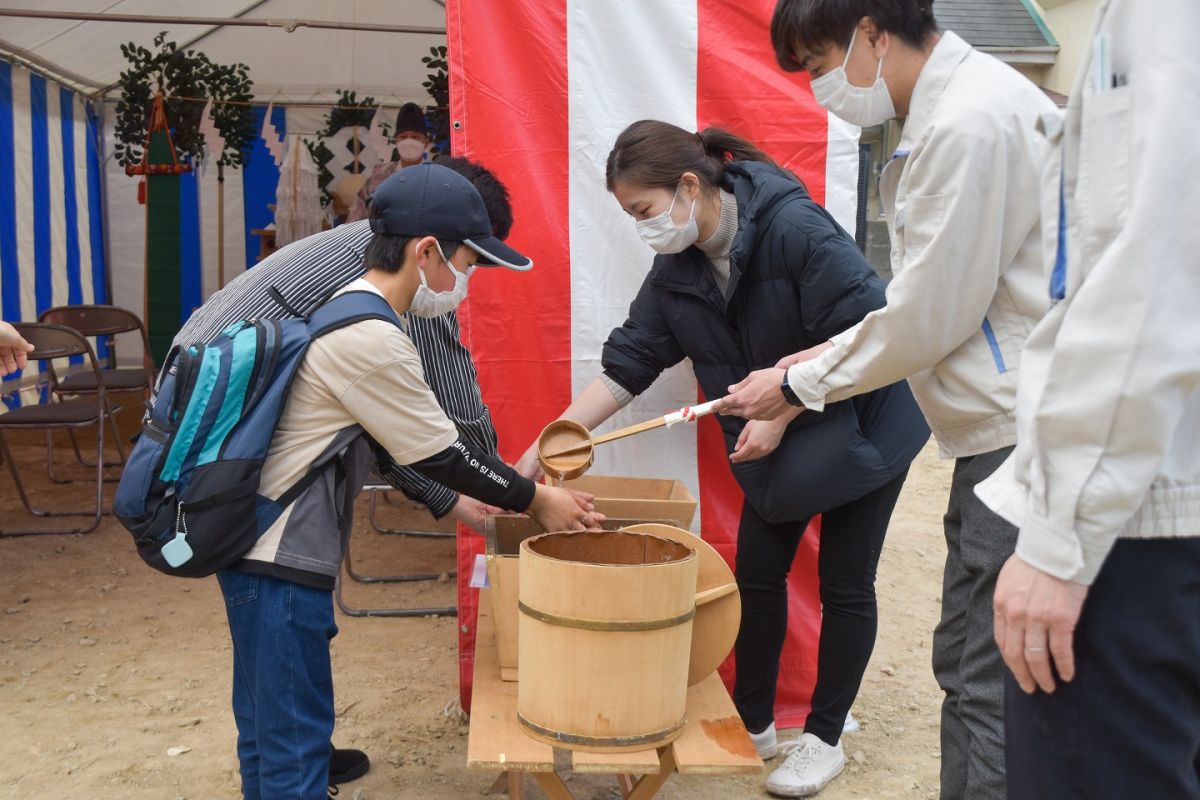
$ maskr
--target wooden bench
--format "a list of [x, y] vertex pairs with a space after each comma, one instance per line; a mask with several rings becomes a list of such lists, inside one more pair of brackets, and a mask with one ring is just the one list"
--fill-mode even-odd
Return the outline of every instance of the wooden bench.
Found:
[[[715, 673], [688, 690], [685, 730], [673, 743], [660, 749], [624, 754], [570, 752], [573, 772], [616, 775], [625, 800], [646, 800], [653, 797], [673, 773], [711, 775], [760, 774], [763, 766], [719, 676]], [[555, 769], [555, 752], [551, 746], [527, 736], [517, 722], [517, 683], [501, 681], [492, 614], [492, 605], [487, 589], [480, 590], [474, 682], [468, 745], [468, 768], [501, 772], [492, 790], [507, 788], [510, 800], [521, 798], [524, 773], [529, 773], [551, 800], [573, 800], [573, 794]]]

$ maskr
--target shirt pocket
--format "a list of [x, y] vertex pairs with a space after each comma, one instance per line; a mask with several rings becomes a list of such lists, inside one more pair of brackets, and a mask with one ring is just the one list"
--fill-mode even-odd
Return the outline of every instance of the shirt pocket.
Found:
[[941, 194], [929, 195], [909, 194], [905, 200], [903, 215], [898, 219], [897, 234], [903, 250], [905, 266], [919, 258], [941, 229], [945, 206], [945, 196]]
[[1080, 222], [1086, 232], [1103, 235], [1115, 232], [1124, 221], [1129, 202], [1130, 186], [1132, 86], [1124, 86], [1084, 97], [1082, 102], [1079, 163], [1079, 174], [1076, 193], [1076, 207], [1080, 209]]

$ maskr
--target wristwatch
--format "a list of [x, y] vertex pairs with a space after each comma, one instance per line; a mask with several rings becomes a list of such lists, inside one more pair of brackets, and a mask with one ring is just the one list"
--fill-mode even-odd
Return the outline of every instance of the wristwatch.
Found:
[[803, 402], [799, 399], [791, 387], [788, 380], [788, 372], [785, 368], [781, 388], [782, 393], [787, 403], [793, 406], [802, 406]]

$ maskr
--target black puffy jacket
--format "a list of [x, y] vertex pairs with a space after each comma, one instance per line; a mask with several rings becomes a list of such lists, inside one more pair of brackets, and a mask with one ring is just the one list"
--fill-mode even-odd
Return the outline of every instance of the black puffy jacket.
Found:
[[[704, 254], [694, 246], [678, 254], [657, 256], [622, 326], [613, 330], [604, 347], [602, 361], [606, 375], [635, 395], [647, 389], [664, 370], [689, 357], [705, 397], [718, 397], [753, 370], [772, 366], [782, 357], [822, 343], [885, 304], [884, 286], [847, 234], [799, 183], [762, 162], [735, 162], [727, 166], [724, 188], [735, 195], [738, 207], [738, 230], [731, 249], [729, 289], [723, 298]], [[749, 502], [767, 521], [802, 520], [865, 495], [903, 473], [930, 433], [905, 381], [841, 402], [827, 405], [825, 412], [806, 411], [790, 424], [779, 448], [767, 458], [730, 465]], [[745, 420], [720, 416], [727, 452], [732, 452]]]

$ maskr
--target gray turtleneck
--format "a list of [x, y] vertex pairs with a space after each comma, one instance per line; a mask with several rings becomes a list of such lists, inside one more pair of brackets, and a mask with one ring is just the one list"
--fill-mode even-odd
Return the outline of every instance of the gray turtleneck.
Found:
[[[714, 278], [721, 291], [723, 297], [726, 293], [730, 277], [730, 254], [733, 242], [738, 229], [737, 204], [734, 194], [719, 189], [720, 211], [717, 227], [711, 236], [695, 244], [707, 257]], [[622, 408], [632, 401], [634, 395], [603, 373], [600, 379]]]
[[719, 220], [715, 231], [709, 238], [695, 245], [707, 256], [714, 277], [724, 297], [727, 292], [730, 275], [730, 251], [738, 229], [737, 204], [734, 194], [719, 189], [720, 205]]

